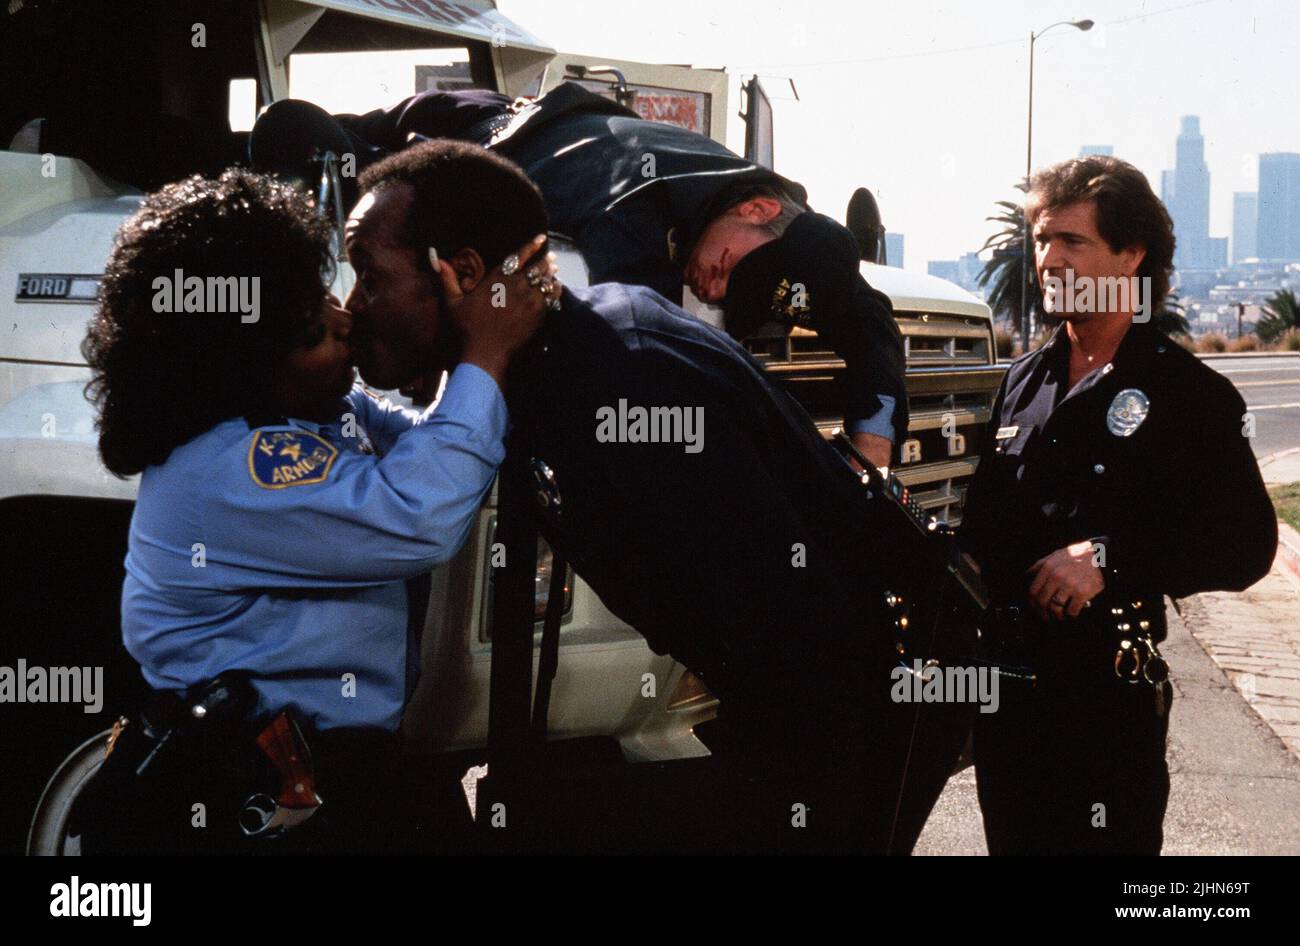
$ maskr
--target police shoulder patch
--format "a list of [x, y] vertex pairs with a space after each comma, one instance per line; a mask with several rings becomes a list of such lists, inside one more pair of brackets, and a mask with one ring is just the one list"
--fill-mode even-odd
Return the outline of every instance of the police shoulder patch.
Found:
[[325, 481], [339, 452], [333, 444], [316, 434], [305, 430], [258, 430], [254, 434], [249, 450], [248, 459], [249, 474], [254, 484], [267, 489], [280, 489], [290, 486], [314, 484]]

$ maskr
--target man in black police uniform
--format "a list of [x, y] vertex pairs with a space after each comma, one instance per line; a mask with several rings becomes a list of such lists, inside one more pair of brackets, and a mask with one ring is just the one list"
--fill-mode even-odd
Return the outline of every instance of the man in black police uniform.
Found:
[[[998, 605], [1023, 611], [1021, 627], [1038, 673], [1034, 687], [1004, 678], [999, 712], [976, 716], [975, 755], [978, 788], [990, 853], [1159, 853], [1169, 785], [1165, 747], [1172, 688], [1157, 646], [1166, 633], [1163, 599], [1214, 589], [1243, 590], [1268, 572], [1277, 543], [1274, 515], [1245, 434], [1244, 403], [1231, 384], [1150, 325], [1166, 293], [1174, 244], [1170, 218], [1139, 171], [1117, 158], [1088, 157], [1053, 166], [1033, 177], [1026, 207], [1045, 307], [1065, 321], [1042, 347], [1012, 363], [996, 398], [988, 442], [968, 494], [962, 529], [962, 545], [976, 558]], [[1124, 292], [1104, 297], [1109, 277], [1125, 277]]]
[[[869, 287], [860, 275], [858, 246], [849, 231], [830, 218], [807, 211], [803, 187], [733, 153], [710, 138], [670, 124], [642, 119], [634, 111], [573, 83], [564, 83], [533, 103], [513, 105], [504, 94], [483, 90], [420, 93], [388, 108], [357, 115], [331, 116], [310, 103], [289, 100], [273, 104], [254, 127], [249, 150], [255, 167], [306, 176], [309, 156], [318, 148], [356, 156], [357, 171], [406, 146], [410, 137], [461, 139], [491, 147], [521, 166], [542, 191], [552, 230], [571, 239], [584, 256], [591, 285], [609, 281], [646, 286], [679, 305], [685, 278], [702, 301], [723, 306], [726, 331], [741, 340], [773, 323], [785, 332], [796, 325], [814, 330], [847, 363], [839, 392], [846, 428], [860, 451], [879, 466], [889, 466], [892, 445], [903, 442], [908, 424], [902, 341], [888, 297]], [[349, 209], [356, 198], [355, 180], [343, 179]], [[787, 284], [780, 298], [775, 295], [783, 278]]]
[[[909, 850], [955, 759], [912, 767], [915, 786], [896, 815], [914, 708], [889, 701], [892, 640], [882, 621], [876, 558], [890, 543], [876, 539], [859, 483], [803, 413], [735, 342], [646, 288], [609, 283], [564, 295], [528, 352], [522, 354], [509, 385], [515, 451], [545, 471], [542, 533], [615, 614], [636, 628], [656, 651], [669, 653], [701, 675], [722, 701], [723, 738], [715, 740], [717, 767], [677, 807], [695, 827], [653, 839], [670, 848], [872, 850]], [[425, 316], [438, 291], [426, 249], [433, 246], [469, 291], [505, 253], [515, 233], [547, 228], [543, 199], [519, 168], [489, 151], [461, 142], [433, 141], [396, 153], [362, 175], [363, 195], [345, 229], [359, 282], [348, 298], [357, 363], [368, 382], [389, 388], [423, 373], [438, 353]], [[601, 415], [623, 404], [635, 410], [666, 406], [684, 420], [665, 436], [602, 429]], [[692, 437], [684, 437], [686, 414], [694, 418]]]

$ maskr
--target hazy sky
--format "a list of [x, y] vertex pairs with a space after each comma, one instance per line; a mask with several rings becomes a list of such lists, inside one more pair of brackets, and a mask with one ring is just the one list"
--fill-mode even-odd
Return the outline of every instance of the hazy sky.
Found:
[[[1146, 173], [1158, 195], [1161, 169], [1171, 168], [1180, 115], [1199, 114], [1211, 176], [1211, 235], [1230, 236], [1232, 191], [1256, 189], [1257, 154], [1268, 151], [1300, 151], [1300, 4], [1294, 0], [1020, 0], [767, 3], [750, 0], [497, 0], [501, 11], [559, 50], [641, 61], [725, 65], [730, 73], [760, 73], [774, 96], [777, 169], [807, 186], [813, 206], [840, 219], [853, 188], [863, 184], [876, 191], [888, 229], [906, 234], [906, 267], [923, 271], [927, 260], [952, 258], [979, 247], [992, 228], [984, 219], [1025, 170], [1028, 33], [1060, 20], [1094, 19], [1091, 33], [1060, 26], [1035, 44], [1034, 166], [1075, 156], [1081, 144], [1107, 144]], [[801, 100], [795, 101], [782, 77], [793, 78]]]

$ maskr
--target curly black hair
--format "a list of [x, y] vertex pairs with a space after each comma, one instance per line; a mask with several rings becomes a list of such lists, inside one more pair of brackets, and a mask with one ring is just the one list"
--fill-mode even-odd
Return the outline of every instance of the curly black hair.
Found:
[[[107, 469], [123, 477], [164, 461], [175, 448], [230, 417], [273, 412], [273, 382], [279, 366], [320, 312], [333, 271], [329, 224], [315, 212], [308, 197], [289, 186], [250, 171], [231, 168], [215, 179], [195, 176], [165, 186], [145, 198], [139, 210], [120, 227], [101, 285], [98, 306], [81, 349], [94, 374], [85, 393], [98, 409], [99, 452]], [[257, 321], [247, 321], [241, 311], [157, 312], [158, 279], [168, 286], [179, 269], [186, 278], [257, 277], [259, 290]]]

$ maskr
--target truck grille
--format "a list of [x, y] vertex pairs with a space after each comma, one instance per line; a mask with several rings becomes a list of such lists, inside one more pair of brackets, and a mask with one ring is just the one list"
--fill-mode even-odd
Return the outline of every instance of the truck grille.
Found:
[[[967, 486], [976, 466], [993, 399], [1005, 368], [994, 363], [991, 327], [988, 318], [937, 313], [903, 313], [896, 316], [905, 346], [910, 423], [908, 441], [896, 446], [893, 471], [925, 509], [941, 521], [958, 526]], [[773, 333], [754, 337], [745, 342], [751, 353], [808, 411], [825, 437], [829, 437], [842, 426], [842, 397], [837, 388], [844, 371], [843, 361], [811, 330], [793, 328], [788, 335]]]

